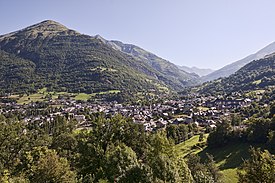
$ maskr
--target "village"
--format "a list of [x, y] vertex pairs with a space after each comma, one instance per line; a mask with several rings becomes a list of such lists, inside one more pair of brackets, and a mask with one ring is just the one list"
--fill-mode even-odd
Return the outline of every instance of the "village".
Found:
[[[179, 99], [172, 99], [159, 102], [150, 103], [149, 105], [139, 105], [121, 104], [115, 101], [111, 102], [102, 101], [98, 102], [89, 102], [79, 101], [63, 98], [46, 102], [31, 102], [28, 104], [18, 104], [14, 102], [2, 102], [1, 105], [0, 113], [4, 115], [19, 114], [19, 120], [22, 120], [27, 123], [40, 122], [41, 125], [44, 122], [52, 122], [58, 116], [65, 116], [70, 120], [75, 120], [79, 129], [91, 127], [91, 119], [87, 118], [87, 115], [94, 114], [103, 114], [108, 117], [118, 114], [131, 119], [135, 123], [142, 124], [145, 131], [152, 131], [160, 128], [164, 128], [170, 124], [195, 124], [196, 126], [207, 127], [212, 129], [215, 128], [217, 123], [222, 122], [220, 120], [235, 114], [235, 109], [242, 108], [249, 106], [254, 99], [242, 98], [240, 96], [223, 99], [211, 96], [204, 97], [197, 95], [192, 96], [186, 97]], [[51, 105], [60, 106], [53, 108], [46, 107]], [[47, 109], [46, 113], [42, 112]]]

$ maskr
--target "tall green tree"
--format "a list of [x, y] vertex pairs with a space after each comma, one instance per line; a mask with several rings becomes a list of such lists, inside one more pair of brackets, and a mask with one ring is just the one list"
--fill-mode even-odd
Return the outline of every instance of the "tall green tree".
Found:
[[260, 143], [266, 143], [268, 140], [268, 134], [270, 130], [271, 119], [257, 118], [253, 118], [251, 119], [250, 120], [250, 125], [247, 131], [248, 135], [248, 140], [253, 142]]
[[[178, 182], [188, 182], [192, 180], [192, 177], [190, 172], [187, 166], [185, 166], [185, 162], [183, 160], [179, 160], [174, 151], [173, 145], [166, 137], [166, 133], [163, 132], [165, 131], [161, 131], [154, 134], [153, 134], [150, 140], [150, 144], [151, 146], [147, 156], [146, 160], [148, 164], [152, 169], [153, 175], [153, 181], [156, 182], [162, 182], [160, 181], [167, 182], [175, 183]], [[186, 172], [185, 176], [182, 176], [184, 171], [185, 174]]]
[[192, 174], [195, 183], [218, 183], [222, 182], [222, 176], [218, 168], [215, 164], [215, 161], [213, 160], [213, 156], [207, 154], [207, 160], [203, 163], [200, 158], [197, 154], [190, 154], [188, 157], [187, 163], [190, 170]]
[[56, 183], [61, 183], [65, 182], [72, 183], [76, 182], [76, 175], [70, 168], [70, 166], [67, 160], [67, 159], [59, 157], [56, 152], [56, 151], [48, 149], [47, 147], [34, 147], [33, 150], [26, 153], [23, 162], [22, 170], [32, 183], [33, 182]]
[[272, 105], [271, 103], [270, 110], [270, 116], [271, 118], [275, 116], [275, 101]]
[[229, 142], [231, 133], [232, 131], [232, 127], [229, 121], [224, 121], [220, 124], [218, 124], [216, 130], [210, 133], [208, 137], [207, 142], [210, 147], [217, 147], [226, 145]]
[[239, 179], [239, 183], [255, 182], [256, 183], [274, 183], [275, 181], [275, 160], [274, 156], [270, 154], [267, 150], [262, 151], [259, 149], [251, 148], [250, 151], [251, 155], [250, 159], [244, 161], [244, 162], [241, 168], [239, 169], [238, 173]]
[[[126, 145], [121, 143], [117, 145], [113, 145], [109, 147], [106, 153], [106, 161], [105, 168], [106, 176], [110, 182], [121, 182], [125, 181], [130, 182], [134, 181], [133, 178], [129, 177], [129, 172], [132, 172], [138, 168], [138, 162], [136, 154], [131, 148], [126, 146]], [[139, 182], [140, 179], [137, 175], [135, 178], [137, 179], [136, 182]]]
[[0, 170], [8, 169], [10, 172], [14, 171], [16, 167], [20, 162], [19, 160], [24, 150], [28, 149], [29, 140], [25, 130], [24, 125], [22, 122], [15, 121], [7, 119], [7, 120], [0, 122]]

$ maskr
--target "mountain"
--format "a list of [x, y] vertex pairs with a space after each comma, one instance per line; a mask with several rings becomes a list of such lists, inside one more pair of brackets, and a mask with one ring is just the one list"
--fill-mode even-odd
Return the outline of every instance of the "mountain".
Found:
[[213, 94], [216, 93], [222, 94], [226, 93], [226, 94], [234, 92], [242, 91], [246, 91], [259, 89], [263, 89], [267, 87], [275, 87], [275, 53], [264, 57], [263, 59], [255, 60], [247, 64], [235, 73], [229, 76], [230, 77], [223, 78], [209, 82], [204, 83], [199, 92], [205, 93], [209, 93]]
[[186, 72], [190, 73], [194, 73], [202, 77], [203, 76], [205, 76], [215, 71], [211, 69], [203, 69], [195, 67], [179, 66], [178, 67], [178, 68]]
[[[90, 93], [113, 90], [128, 91], [135, 92], [152, 90], [161, 91], [169, 89], [174, 90], [179, 90], [188, 85], [193, 84], [193, 79], [198, 78], [194, 74], [190, 80], [189, 74], [176, 75], [172, 77], [168, 74], [169, 68], [162, 68], [168, 73], [162, 72], [146, 62], [130, 54], [118, 50], [107, 44], [97, 37], [81, 34], [62, 25], [54, 21], [48, 20], [15, 32], [0, 36], [0, 68], [8, 72], [1, 72], [0, 75], [1, 80], [0, 85], [1, 92], [34, 92], [39, 89], [45, 87], [51, 91], [81, 92]], [[13, 87], [19, 85], [22, 87]]]
[[129, 55], [142, 62], [145, 64], [147, 64], [157, 71], [162, 74], [165, 78], [164, 82], [168, 85], [180, 90], [182, 85], [187, 86], [193, 85], [198, 83], [199, 79], [198, 75], [193, 73], [189, 73], [179, 69], [176, 65], [166, 60], [159, 57], [154, 54], [147, 51], [137, 46], [130, 44], [126, 44], [119, 41], [112, 40], [110, 41], [103, 38], [99, 35], [95, 36], [95, 37], [111, 47], [116, 50]]
[[267, 55], [272, 54], [274, 51], [275, 53], [275, 42], [272, 43], [260, 50], [254, 54], [252, 54], [238, 61], [237, 61], [225, 66], [224, 67], [209, 74], [203, 77], [202, 78], [203, 81], [209, 81], [222, 77], [226, 77], [234, 73], [242, 67], [250, 62], [254, 60], [257, 60], [263, 58]]
[[[40, 88], [46, 87], [50, 90], [58, 91], [79, 92], [91, 93], [95, 92], [111, 90], [121, 90], [140, 91], [144, 89], [157, 89], [157, 85], [166, 86], [158, 78], [158, 73], [148, 66], [127, 55], [121, 53], [107, 46], [97, 39], [90, 36], [84, 35], [69, 29], [59, 23], [52, 21], [44, 21], [40, 23], [6, 35], [0, 36], [0, 49], [8, 54], [3, 53], [4, 57], [9, 57], [11, 53], [15, 58], [22, 59], [32, 65], [32, 70], [33, 80], [29, 80], [26, 75], [22, 75], [22, 78], [16, 77], [14, 79], [6, 80], [0, 87], [3, 91], [18, 92], [35, 91]], [[27, 88], [26, 91], [23, 91], [19, 88], [15, 90], [5, 86], [5, 83], [19, 83]], [[1, 65], [10, 72], [15, 75], [15, 70], [5, 66], [4, 61], [1, 59]], [[31, 87], [29, 86], [31, 81]]]
[[[34, 82], [36, 65], [31, 61], [20, 58], [14, 55], [1, 50], [0, 51], [0, 91], [1, 95], [7, 92], [13, 91], [17, 89], [18, 90], [23, 91], [28, 89], [26, 88], [31, 88], [32, 83]], [[26, 84], [21, 84], [24, 83]]]

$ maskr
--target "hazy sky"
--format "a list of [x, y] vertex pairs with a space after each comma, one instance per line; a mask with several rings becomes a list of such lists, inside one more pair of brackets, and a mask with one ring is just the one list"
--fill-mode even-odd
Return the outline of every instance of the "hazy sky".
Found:
[[134, 44], [154, 53], [161, 57], [179, 65], [193, 66], [217, 69], [223, 66], [246, 56], [257, 51], [275, 40], [275, 0], [0, 0], [0, 5], [1, 9], [0, 14], [0, 34], [11, 32], [42, 21], [48, 19], [54, 20], [59, 22], [70, 28], [86, 34], [93, 35], [99, 34], [106, 39], [113, 39], [128, 43]]

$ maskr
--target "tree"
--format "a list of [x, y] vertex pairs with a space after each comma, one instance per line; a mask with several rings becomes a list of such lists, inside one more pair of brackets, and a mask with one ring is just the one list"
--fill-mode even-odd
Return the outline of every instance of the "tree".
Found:
[[240, 125], [241, 121], [241, 119], [240, 115], [236, 114], [232, 114], [231, 117], [231, 124], [232, 126], [236, 126]]
[[[121, 178], [125, 181], [129, 182], [130, 177], [127, 176], [128, 172], [132, 171], [138, 167], [138, 164], [137, 157], [134, 151], [129, 147], [128, 147], [124, 144], [118, 144], [117, 146], [113, 145], [109, 147], [106, 153], [106, 162], [105, 166], [106, 170], [105, 169], [106, 175], [107, 177], [110, 182], [121, 182]], [[140, 178], [136, 176], [137, 180], [138, 179]]]
[[272, 105], [271, 103], [270, 110], [270, 115], [268, 115], [272, 118], [274, 115], [275, 117], [275, 101]]
[[222, 182], [221, 177], [222, 177], [220, 172], [216, 165], [212, 155], [207, 154], [207, 159], [203, 164], [201, 161], [200, 157], [196, 154], [190, 154], [188, 157], [187, 163], [193, 177], [193, 178], [196, 183], [217, 183]]
[[254, 118], [249, 121], [251, 122], [250, 126], [247, 131], [248, 131], [248, 140], [253, 142], [260, 143], [266, 143], [268, 140], [268, 135], [271, 122], [271, 121], [272, 120], [268, 119], [259, 118], [255, 119]]
[[69, 133], [61, 133], [60, 135], [53, 137], [52, 147], [51, 145], [51, 147], [57, 151], [59, 155], [60, 155], [69, 159], [69, 161], [71, 157], [72, 159], [72, 155], [75, 151], [76, 146], [77, 148], [77, 141], [74, 135], [75, 134]]
[[250, 155], [251, 155], [250, 159], [244, 161], [243, 165], [242, 166], [238, 171], [239, 181], [241, 183], [253, 182], [258, 183], [274, 183], [275, 181], [275, 160], [274, 156], [270, 154], [267, 150], [262, 151], [258, 148], [256, 149], [251, 147], [250, 151]]
[[[101, 179], [106, 179], [106, 178], [112, 182], [114, 181], [114, 177], [119, 177], [124, 180], [131, 175], [137, 174], [139, 170], [141, 174], [143, 172], [147, 169], [138, 164], [136, 167], [125, 172], [120, 172], [118, 167], [127, 165], [118, 163], [116, 158], [121, 158], [125, 163], [132, 158], [137, 159], [145, 155], [145, 151], [147, 150], [146, 139], [147, 137], [143, 129], [143, 126], [134, 124], [126, 118], [125, 118], [120, 115], [117, 115], [109, 119], [107, 119], [102, 116], [97, 117], [93, 123], [93, 128], [89, 131], [83, 131], [78, 134], [76, 138], [78, 142], [77, 144], [77, 148], [75, 148], [80, 155], [78, 159], [76, 164], [79, 169], [80, 176], [86, 177], [92, 177], [93, 181], [97, 181]], [[107, 171], [107, 167], [113, 167], [112, 170], [108, 169]], [[114, 145], [119, 145], [119, 147], [115, 149]], [[107, 163], [109, 165], [106, 167]]]
[[201, 132], [199, 135], [199, 142], [202, 142], [204, 139], [204, 134]]
[[173, 139], [175, 143], [176, 144], [180, 143], [179, 142], [179, 138], [178, 136], [179, 134], [179, 130], [177, 125], [175, 125], [171, 124], [173, 125], [168, 125], [166, 128], [167, 138]]
[[179, 182], [184, 182], [189, 183], [194, 182], [190, 169], [189, 169], [187, 164], [184, 159], [185, 158], [179, 158], [177, 161], [178, 170], [179, 178]]
[[64, 183], [62, 182], [72, 183], [76, 182], [76, 176], [74, 172], [70, 170], [70, 167], [68, 162], [66, 158], [61, 158], [57, 155], [56, 151], [48, 149], [47, 147], [36, 147], [31, 151], [26, 153], [24, 158], [23, 163], [22, 169], [31, 182], [57, 183]]
[[179, 160], [174, 151], [173, 144], [166, 138], [166, 134], [163, 133], [163, 131], [159, 131], [150, 138], [150, 146], [149, 151], [147, 155], [146, 161], [147, 161], [149, 166], [151, 167], [153, 175], [153, 182], [169, 182], [173, 183], [182, 182], [191, 182], [192, 178], [190, 171], [183, 160], [181, 159]]
[[168, 125], [166, 129], [167, 137], [168, 138], [174, 140], [175, 144], [177, 144], [184, 141], [188, 138], [188, 130], [187, 125], [183, 124], [176, 125], [172, 124], [173, 125]]
[[223, 182], [221, 181], [222, 175], [219, 169], [216, 165], [214, 159], [214, 157], [212, 155], [208, 154], [207, 155], [207, 159], [205, 163], [205, 165], [207, 169], [207, 170], [211, 175], [212, 176], [215, 183]]
[[15, 169], [19, 162], [19, 159], [22, 154], [27, 147], [29, 143], [28, 137], [24, 131], [24, 124], [20, 122], [16, 122], [12, 120], [7, 120], [0, 123], [0, 171], [6, 169], [11, 172]]
[[188, 138], [188, 129], [187, 125], [183, 124], [179, 124], [178, 126], [179, 130], [180, 142], [186, 141]]
[[275, 148], [275, 115], [271, 120], [270, 129], [268, 133], [268, 146], [270, 150], [274, 152]]
[[210, 147], [217, 147], [226, 145], [229, 141], [232, 130], [231, 124], [227, 121], [224, 121], [220, 124], [218, 124], [216, 130], [210, 133], [208, 137], [207, 142]]

